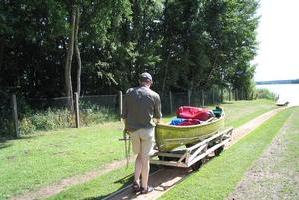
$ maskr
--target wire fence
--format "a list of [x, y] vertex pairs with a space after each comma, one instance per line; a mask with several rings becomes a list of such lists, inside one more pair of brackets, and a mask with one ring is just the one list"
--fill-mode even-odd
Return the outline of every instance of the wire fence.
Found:
[[[69, 97], [47, 98], [28, 98], [16, 97], [15, 106], [11, 95], [1, 100], [0, 125], [1, 125], [0, 136], [13, 136], [26, 135], [27, 133], [31, 133], [37, 130], [49, 130], [58, 128], [75, 127], [78, 123], [82, 126], [87, 126], [106, 121], [120, 119], [122, 100], [125, 96], [120, 92], [114, 95], [102, 95], [80, 96], [78, 99], [78, 122], [73, 114], [77, 112], [71, 112], [68, 106], [70, 99]], [[212, 88], [207, 91], [180, 92], [180, 93], [171, 92], [161, 97], [162, 111], [164, 116], [175, 112], [177, 108], [184, 105], [197, 106], [203, 107], [208, 105], [217, 104], [223, 101], [233, 100], [231, 91]], [[14, 108], [16, 109], [16, 113], [14, 112]]]

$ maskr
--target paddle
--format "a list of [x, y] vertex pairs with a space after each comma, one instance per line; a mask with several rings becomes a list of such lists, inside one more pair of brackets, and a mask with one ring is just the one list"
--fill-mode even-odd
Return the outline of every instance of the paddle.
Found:
[[[130, 156], [130, 145], [131, 147], [129, 132], [128, 134], [127, 130], [124, 130], [123, 133], [123, 138], [119, 139], [121, 141], [123, 140], [125, 143], [125, 152], [126, 164], [126, 168], [128, 168]], [[128, 145], [127, 142], [127, 141], [129, 141]]]

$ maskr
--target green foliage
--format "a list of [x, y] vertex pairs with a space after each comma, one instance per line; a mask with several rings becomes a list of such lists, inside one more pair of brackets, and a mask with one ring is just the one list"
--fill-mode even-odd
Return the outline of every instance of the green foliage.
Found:
[[277, 94], [274, 93], [267, 89], [263, 88], [259, 88], [257, 89], [256, 90], [256, 98], [259, 99], [266, 99], [273, 100], [277, 100], [277, 96], [278, 98]]
[[[226, 189], [231, 186], [235, 179], [235, 178], [240, 176], [242, 170], [251, 164], [252, 158], [255, 159], [259, 156], [263, 148], [270, 143], [269, 140], [278, 132], [275, 132], [282, 124], [286, 116], [291, 113], [285, 113], [281, 118], [281, 116], [274, 122], [275, 126], [275, 131], [272, 133], [260, 131], [259, 133], [255, 133], [255, 137], [251, 139], [247, 137], [243, 144], [233, 150], [233, 153], [223, 152], [220, 157], [211, 160], [202, 167], [197, 173], [193, 173], [188, 177], [172, 189], [165, 193], [168, 199], [225, 199], [223, 198], [214, 198], [219, 196], [227, 194]], [[126, 186], [132, 181], [127, 179], [132, 177], [126, 173], [134, 170], [130, 167], [127, 171], [125, 168], [119, 169], [98, 177], [95, 179], [86, 183], [74, 186], [48, 199], [72, 199], [76, 198], [81, 199], [86, 199], [103, 198], [110, 194], [118, 191], [122, 188]], [[252, 101], [244, 103], [243, 101], [236, 102], [231, 105], [232, 111], [230, 114], [230, 122], [236, 121], [245, 117], [237, 112], [244, 113], [251, 109], [258, 110], [260, 107], [256, 108], [256, 106], [268, 106], [269, 102], [260, 100], [258, 101]], [[253, 152], [251, 146], [258, 148], [256, 152]], [[244, 159], [244, 154], [250, 154], [248, 159]], [[199, 186], [207, 190], [204, 191], [199, 189]], [[253, 118], [246, 118], [247, 122]], [[102, 187], [103, 183], [107, 185], [107, 187]], [[257, 135], [263, 134], [262, 138]], [[225, 104], [222, 106], [227, 106], [230, 104]], [[170, 117], [165, 120], [170, 121]], [[269, 130], [271, 126], [266, 128]], [[230, 162], [226, 162], [229, 158]], [[250, 141], [247, 144], [246, 141]], [[259, 143], [256, 146], [255, 143]], [[177, 190], [174, 193], [173, 190]], [[216, 186], [217, 189], [213, 188]]]
[[[74, 127], [74, 116], [66, 109], [50, 109], [50, 108], [45, 111], [30, 112], [33, 114], [28, 114], [20, 120], [20, 130], [22, 135], [32, 135], [36, 131], [42, 131], [59, 129], [63, 128]], [[90, 105], [88, 109], [83, 109], [80, 113], [80, 126], [89, 126], [94, 125], [105, 122], [115, 120], [116, 116], [109, 109], [100, 107], [98, 106]]]
[[109, 121], [113, 121], [116, 119], [116, 115], [110, 110], [108, 108], [104, 108], [95, 106], [93, 106], [88, 109], [86, 109], [81, 112], [80, 113], [80, 123], [85, 126], [87, 126], [96, 125], [96, 124], [105, 122]]
[[[252, 79], [256, 68], [250, 62], [256, 54], [256, 31], [258, 20], [256, 13], [258, 5], [258, 0], [169, 0], [165, 1], [133, 0], [103, 0], [69, 1], [5, 0], [0, 5], [0, 85], [25, 98], [49, 98], [65, 96], [65, 85], [64, 69], [67, 46], [69, 39], [71, 9], [74, 3], [78, 7], [81, 13], [78, 38], [82, 62], [81, 85], [81, 93], [85, 95], [94, 94], [114, 94], [119, 90], [126, 91], [128, 87], [136, 86], [138, 82], [138, 75], [145, 71], [152, 73], [154, 80], [153, 88], [163, 96], [169, 91], [196, 91], [213, 87], [228, 88], [235, 90], [236, 99], [250, 99], [253, 95]], [[40, 119], [35, 119], [33, 124], [33, 116], [26, 116], [22, 131], [27, 132], [31, 129], [38, 129], [58, 128], [56, 122], [62, 123], [49, 111], [44, 115], [40, 113]], [[96, 114], [84, 117], [94, 121], [98, 120]], [[4, 126], [9, 126], [9, 121], [3, 121]], [[76, 66], [76, 58], [72, 62]], [[73, 80], [73, 86], [77, 83]]]
[[[97, 169], [101, 170], [105, 164], [118, 160], [124, 159], [123, 145], [118, 139], [122, 137], [122, 132], [123, 124], [118, 121], [101, 124], [96, 126], [77, 129], [64, 129], [56, 131], [52, 131], [42, 132], [40, 136], [36, 137], [26, 137], [20, 140], [10, 140], [0, 143], [0, 161], [0, 176], [0, 199], [5, 199], [27, 191], [35, 191], [44, 186], [55, 184], [63, 179]], [[122, 172], [113, 172], [99, 177], [93, 182], [82, 185], [75, 186], [73, 189], [67, 190], [57, 197], [65, 196], [63, 197], [73, 199], [75, 193], [77, 199], [83, 199], [83, 197], [90, 196], [98, 197], [102, 195], [107, 195], [119, 190], [120, 184], [124, 185], [128, 182], [122, 182], [128, 174], [133, 172], [131, 167], [130, 170], [121, 169]], [[227, 120], [225, 124], [237, 126], [249, 121], [256, 116], [251, 114], [261, 111], [265, 112], [272, 108], [273, 102], [262, 100], [254, 101], [237, 101], [227, 104], [223, 104]], [[98, 185], [106, 184], [108, 187], [98, 187]], [[164, 120], [170, 121], [170, 117]]]
[[31, 115], [28, 115], [23, 118], [20, 122], [20, 130], [22, 135], [25, 135], [32, 134], [37, 130], [51, 130], [61, 128], [71, 127], [71, 126], [73, 122], [72, 116], [68, 110], [64, 109], [58, 109], [54, 110], [50, 109], [45, 110], [47, 111], [40, 111], [36, 112]]
[[227, 88], [229, 84], [236, 90], [244, 87], [244, 98], [249, 97], [252, 89], [250, 85], [255, 69], [250, 63], [256, 52], [256, 31], [258, 20], [256, 13], [258, 5], [258, 0], [202, 0], [180, 0], [156, 1], [142, 0], [138, 1], [122, 0], [107, 0], [97, 1], [93, 0], [79, 1], [27, 1], [4, 1], [0, 6], [1, 33], [0, 38], [0, 61], [1, 85], [5, 87], [17, 87], [20, 93], [27, 97], [51, 97], [64, 96], [64, 84], [63, 67], [65, 62], [66, 48], [69, 38], [71, 3], [75, 3], [80, 9], [79, 44], [82, 61], [82, 93], [86, 94], [113, 93], [118, 90], [124, 90], [137, 84], [137, 75], [144, 71], [148, 71], [154, 75], [155, 83], [154, 88], [163, 94], [169, 89], [176, 91], [196, 90], [209, 88], [212, 84]]

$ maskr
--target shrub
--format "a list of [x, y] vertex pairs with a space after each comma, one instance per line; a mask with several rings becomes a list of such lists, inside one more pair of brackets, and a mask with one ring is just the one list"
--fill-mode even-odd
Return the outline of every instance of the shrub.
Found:
[[85, 109], [80, 112], [80, 123], [85, 126], [96, 125], [94, 124], [102, 123], [106, 121], [110, 121], [115, 119], [116, 117], [109, 109], [105, 108], [95, 108], [91, 109]]
[[36, 130], [36, 126], [34, 124], [33, 126], [32, 120], [29, 119], [31, 118], [26, 118], [26, 117], [22, 119], [20, 123], [20, 131], [22, 135], [27, 135], [32, 133]]
[[71, 127], [72, 123], [72, 117], [69, 111], [65, 109], [59, 109], [53, 110], [49, 108], [45, 111], [38, 111], [35, 113], [27, 116], [22, 119], [20, 123], [21, 133], [21, 134], [28, 135], [26, 134], [31, 134], [36, 130], [54, 130], [52, 129]]
[[[50, 108], [44, 111], [40, 111], [32, 112], [34, 111], [27, 112], [30, 114], [23, 114], [23, 118], [20, 121], [20, 130], [22, 135], [29, 135], [34, 133], [34, 131], [41, 130], [50, 130], [62, 128], [72, 127], [74, 124], [74, 116], [66, 109], [50, 109]], [[89, 109], [83, 109], [80, 113], [80, 122], [81, 126], [88, 126], [93, 125], [107, 121], [114, 120], [116, 117], [109, 109], [91, 105]]]
[[256, 98], [260, 99], [264, 99], [275, 100], [277, 99], [277, 95], [269, 90], [264, 88], [259, 88], [261, 89], [257, 89], [256, 92]]

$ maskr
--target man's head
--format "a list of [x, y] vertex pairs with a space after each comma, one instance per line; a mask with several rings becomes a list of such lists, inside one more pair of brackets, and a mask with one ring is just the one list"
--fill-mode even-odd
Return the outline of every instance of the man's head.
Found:
[[149, 73], [145, 72], [141, 74], [140, 73], [139, 80], [140, 84], [144, 86], [151, 86], [153, 82], [152, 79], [152, 77]]

